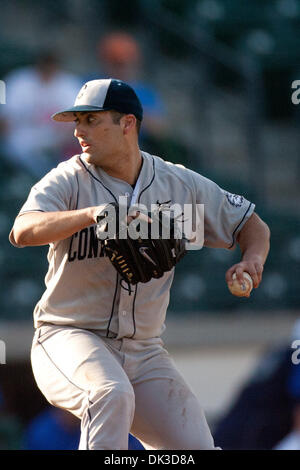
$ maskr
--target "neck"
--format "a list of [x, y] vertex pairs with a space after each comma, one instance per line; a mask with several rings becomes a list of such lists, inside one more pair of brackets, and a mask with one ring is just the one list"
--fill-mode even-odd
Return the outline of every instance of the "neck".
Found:
[[101, 168], [108, 174], [111, 176], [125, 181], [131, 185], [135, 184], [138, 178], [141, 169], [142, 163], [142, 158], [140, 150], [137, 145], [135, 148], [130, 151], [114, 156], [113, 163], [101, 164]]

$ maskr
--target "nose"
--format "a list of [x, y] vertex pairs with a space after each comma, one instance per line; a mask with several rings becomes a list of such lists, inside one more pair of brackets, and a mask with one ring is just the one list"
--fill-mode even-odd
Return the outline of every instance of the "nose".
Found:
[[82, 124], [77, 123], [74, 130], [74, 136], [77, 138], [81, 138], [86, 136], [86, 133], [84, 128]]

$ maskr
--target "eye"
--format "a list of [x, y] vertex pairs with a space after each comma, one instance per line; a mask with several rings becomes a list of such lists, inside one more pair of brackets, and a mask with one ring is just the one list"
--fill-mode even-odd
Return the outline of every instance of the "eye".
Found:
[[89, 124], [90, 123], [91, 123], [96, 120], [95, 117], [91, 116], [88, 116], [87, 120]]

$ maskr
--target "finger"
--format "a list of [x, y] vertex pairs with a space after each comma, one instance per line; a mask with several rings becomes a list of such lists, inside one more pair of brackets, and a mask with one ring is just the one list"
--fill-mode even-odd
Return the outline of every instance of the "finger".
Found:
[[127, 220], [129, 224], [132, 220], [133, 220], [140, 217], [140, 211], [136, 210], [132, 210], [134, 209], [130, 210], [129, 215], [128, 213]]
[[253, 275], [251, 275], [253, 282], [253, 286], [255, 289], [258, 288], [259, 284], [260, 284], [261, 280], [257, 274], [256, 273]]
[[228, 269], [225, 275], [225, 279], [227, 283], [228, 285], [229, 283], [229, 285], [233, 283], [232, 277], [235, 271], [236, 265], [233, 265], [232, 267]]
[[129, 218], [130, 216], [131, 220], [139, 216], [140, 212], [140, 211], [134, 209], [130, 209], [128, 215]]
[[251, 269], [249, 269], [249, 274], [251, 275], [253, 282], [253, 287], [256, 288], [258, 287], [262, 279], [262, 275], [263, 267], [260, 263], [255, 263], [253, 268]]
[[152, 223], [152, 219], [147, 215], [143, 213], [139, 213], [138, 218], [148, 223]]
[[261, 264], [257, 263], [255, 265], [255, 278], [253, 279], [254, 287], [257, 288], [260, 284], [262, 280], [263, 266]]
[[250, 276], [252, 280], [253, 284], [253, 288], [254, 287], [256, 288], [259, 284], [259, 278], [256, 271], [254, 267], [248, 267], [248, 269], [244, 269], [246, 270], [243, 272], [247, 272]]
[[244, 285], [244, 279], [243, 275], [244, 269], [241, 265], [237, 265], [236, 269], [235, 270], [237, 282], [242, 286]]

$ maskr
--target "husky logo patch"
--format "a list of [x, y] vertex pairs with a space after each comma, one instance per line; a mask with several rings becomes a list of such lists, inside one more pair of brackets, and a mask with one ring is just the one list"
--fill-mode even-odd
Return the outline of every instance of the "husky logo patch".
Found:
[[241, 207], [242, 205], [244, 200], [243, 196], [233, 194], [229, 193], [226, 193], [226, 196], [230, 204], [236, 207]]

